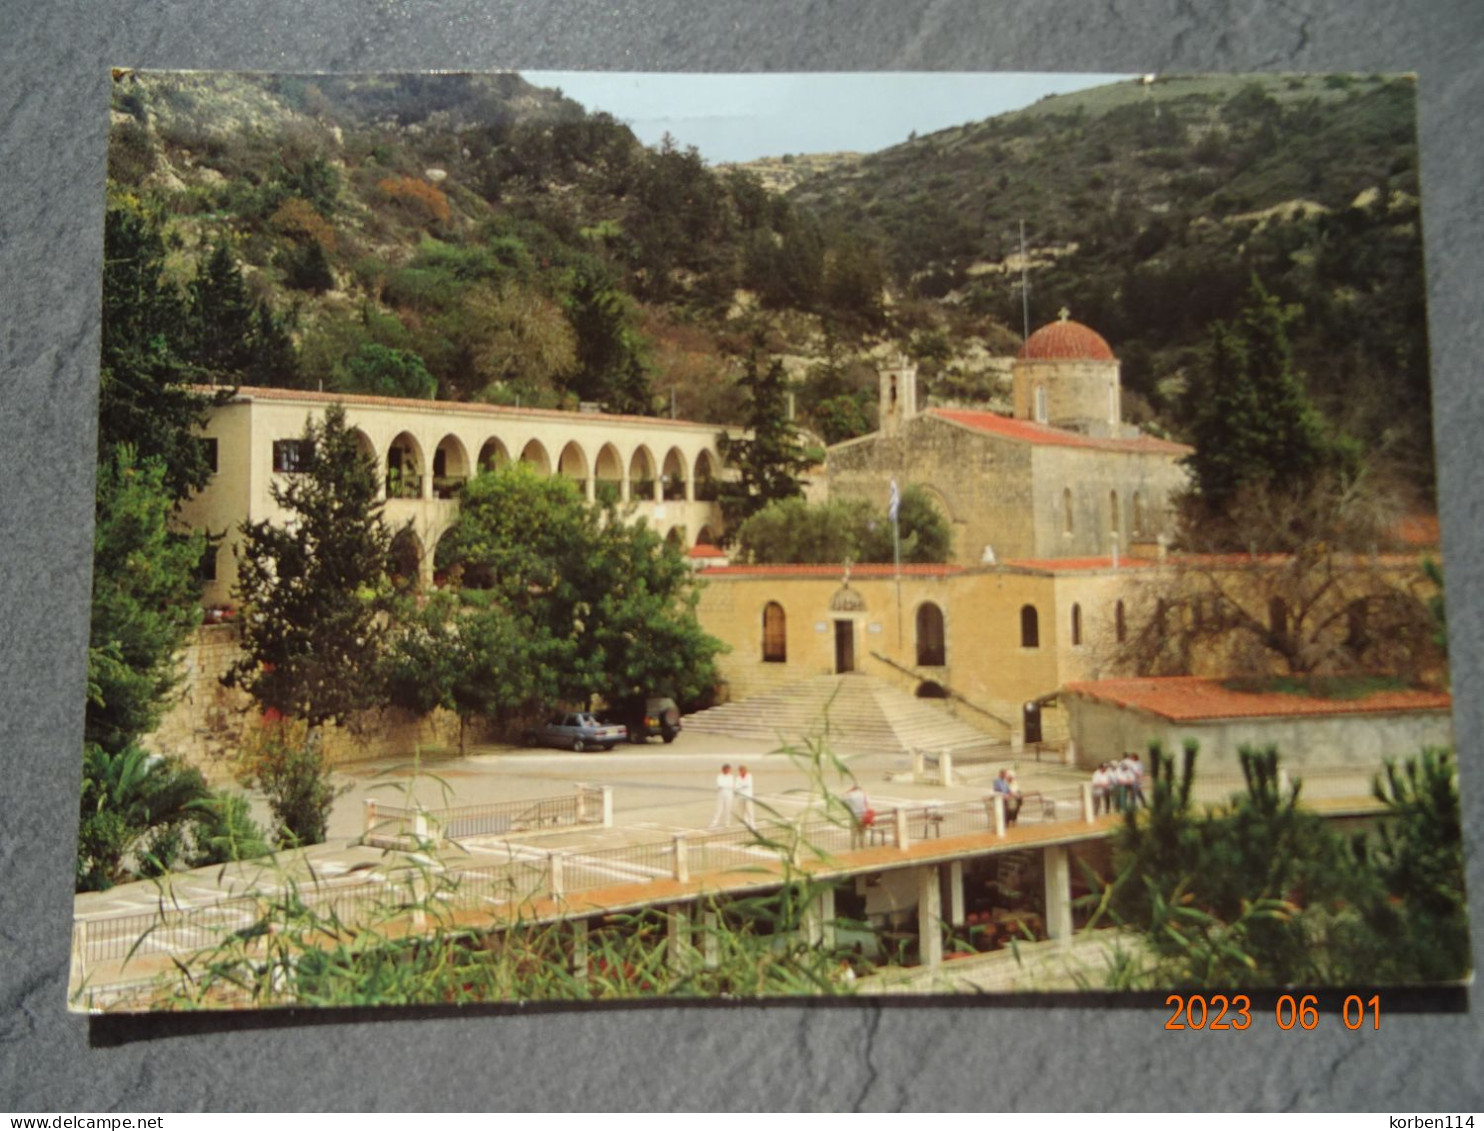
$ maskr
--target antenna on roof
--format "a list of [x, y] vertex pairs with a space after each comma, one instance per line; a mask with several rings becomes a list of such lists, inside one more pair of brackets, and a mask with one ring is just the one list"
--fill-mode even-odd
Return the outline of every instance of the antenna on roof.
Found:
[[1026, 255], [1025, 234], [1025, 226], [1023, 219], [1019, 222], [1020, 248], [1022, 272], [1023, 335], [1027, 341], [1030, 337], [1028, 306], [1028, 268]]

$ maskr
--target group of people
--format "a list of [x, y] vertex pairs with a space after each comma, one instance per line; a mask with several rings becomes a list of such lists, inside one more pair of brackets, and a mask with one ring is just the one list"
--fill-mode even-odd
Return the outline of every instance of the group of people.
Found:
[[1023, 801], [1022, 795], [1017, 783], [1015, 772], [1009, 769], [1001, 768], [993, 783], [993, 792], [1003, 798], [1006, 825], [1014, 825], [1018, 818]]
[[755, 825], [754, 791], [754, 780], [746, 765], [739, 765], [734, 774], [732, 764], [724, 764], [716, 779], [717, 799], [710, 826], [714, 828], [731, 824], [735, 814], [739, 816], [744, 825], [750, 828]]
[[1143, 787], [1144, 770], [1137, 752], [1129, 752], [1119, 761], [1105, 761], [1098, 766], [1092, 775], [1093, 815], [1127, 811], [1141, 805], [1148, 807]]

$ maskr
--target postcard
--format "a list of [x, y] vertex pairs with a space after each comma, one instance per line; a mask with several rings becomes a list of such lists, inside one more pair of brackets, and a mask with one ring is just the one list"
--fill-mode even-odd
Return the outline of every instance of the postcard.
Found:
[[[1172, 990], [1171, 1028], [1246, 1028], [1272, 987], [1345, 987], [1344, 1025], [1378, 1024], [1389, 987], [1466, 983], [1470, 958], [1435, 477], [1413, 78], [1403, 75], [1065, 75], [259, 74], [116, 70], [110, 107], [95, 554], [70, 995], [81, 1011]], [[1310, 1028], [1315, 998], [1278, 995], [1275, 1023]]]

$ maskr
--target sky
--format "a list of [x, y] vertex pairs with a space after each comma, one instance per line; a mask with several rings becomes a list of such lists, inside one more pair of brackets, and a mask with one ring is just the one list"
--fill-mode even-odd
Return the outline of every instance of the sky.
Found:
[[1127, 79], [1127, 75], [989, 73], [880, 72], [848, 74], [676, 74], [556, 71], [527, 71], [522, 76], [538, 86], [557, 87], [590, 110], [603, 110], [629, 125], [642, 142], [656, 145], [668, 131], [681, 146], [695, 146], [709, 163], [743, 162], [766, 156], [841, 151], [873, 152], [905, 141], [912, 132], [924, 134], [1020, 108], [1053, 93], [1063, 93]]

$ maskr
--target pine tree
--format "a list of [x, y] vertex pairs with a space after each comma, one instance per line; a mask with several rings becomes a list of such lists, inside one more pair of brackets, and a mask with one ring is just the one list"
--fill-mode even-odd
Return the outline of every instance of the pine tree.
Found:
[[724, 485], [720, 499], [728, 530], [734, 533], [741, 524], [771, 502], [801, 496], [807, 481], [800, 476], [812, 465], [799, 442], [798, 430], [787, 414], [787, 382], [781, 361], [775, 360], [765, 372], [759, 372], [756, 349], [749, 358], [747, 372], [737, 383], [751, 391], [746, 436], [740, 439], [722, 435], [719, 442], [724, 458], [740, 471], [738, 479]]
[[189, 351], [195, 363], [208, 373], [214, 382], [229, 383], [248, 371], [252, 361], [252, 344], [255, 334], [255, 305], [248, 294], [240, 266], [225, 243], [218, 242], [190, 285], [189, 326]]
[[381, 619], [391, 538], [383, 520], [374, 465], [360, 450], [340, 405], [330, 406], [321, 425], [308, 420], [301, 444], [302, 469], [273, 487], [273, 499], [290, 517], [282, 526], [266, 521], [243, 524], [237, 597], [243, 605], [242, 634], [243, 659], [230, 670], [225, 681], [248, 691], [263, 707], [314, 726], [343, 721], [383, 701], [377, 674], [380, 646], [385, 629]]

